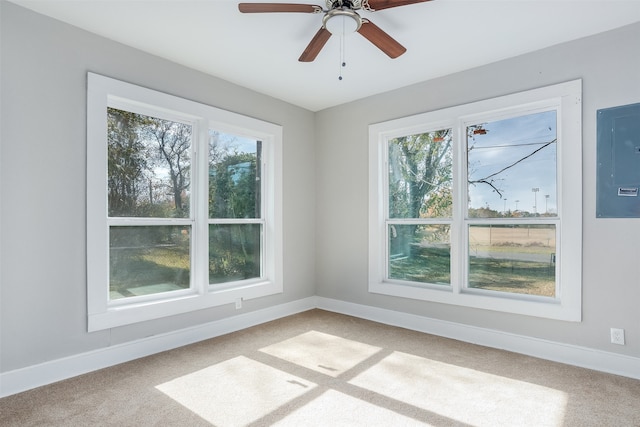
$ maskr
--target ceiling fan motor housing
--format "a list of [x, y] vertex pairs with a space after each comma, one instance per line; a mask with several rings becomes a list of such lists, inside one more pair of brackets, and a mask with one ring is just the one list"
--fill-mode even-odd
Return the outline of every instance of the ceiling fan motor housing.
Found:
[[323, 27], [333, 34], [338, 34], [342, 33], [346, 34], [358, 31], [362, 25], [362, 19], [358, 13], [351, 9], [343, 7], [329, 10], [323, 17]]
[[367, 3], [368, 0], [326, 0], [327, 9], [330, 10], [336, 8], [340, 8], [345, 7], [354, 10], [360, 9], [364, 6], [363, 3]]

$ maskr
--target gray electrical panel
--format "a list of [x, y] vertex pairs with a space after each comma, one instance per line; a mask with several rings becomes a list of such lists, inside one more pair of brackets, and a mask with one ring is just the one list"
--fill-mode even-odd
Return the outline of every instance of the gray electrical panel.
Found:
[[640, 103], [629, 105], [597, 110], [597, 172], [596, 217], [601, 218], [640, 218]]

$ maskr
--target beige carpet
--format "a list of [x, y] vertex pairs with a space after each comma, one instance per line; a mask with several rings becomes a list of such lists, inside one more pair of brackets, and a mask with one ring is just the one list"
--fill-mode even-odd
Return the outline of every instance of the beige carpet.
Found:
[[640, 381], [592, 371], [379, 324], [319, 310], [313, 310], [246, 330], [81, 376], [0, 400], [0, 425], [7, 426], [404, 426], [640, 426]]

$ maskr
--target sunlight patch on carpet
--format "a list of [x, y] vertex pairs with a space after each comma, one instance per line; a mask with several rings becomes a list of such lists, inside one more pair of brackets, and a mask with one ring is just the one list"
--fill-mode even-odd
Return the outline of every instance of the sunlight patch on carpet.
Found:
[[287, 340], [259, 349], [263, 352], [303, 367], [335, 377], [356, 366], [378, 352], [381, 348], [362, 343], [328, 334], [315, 331], [310, 331]]
[[419, 426], [431, 426], [431, 424], [424, 423], [397, 413], [334, 390], [329, 390], [302, 407], [294, 411], [278, 422], [274, 423], [273, 427], [293, 427], [317, 425], [326, 426], [367, 426], [402, 426], [406, 427]]
[[245, 425], [257, 420], [316, 387], [316, 384], [245, 357], [239, 356], [159, 385], [156, 388], [205, 420], [217, 426], [232, 426]]
[[520, 425], [561, 426], [563, 422], [567, 400], [567, 395], [559, 390], [431, 360], [400, 352], [394, 352], [375, 365], [353, 378], [349, 383], [443, 416], [453, 420], [477, 426], [493, 426], [497, 418], [506, 425]]

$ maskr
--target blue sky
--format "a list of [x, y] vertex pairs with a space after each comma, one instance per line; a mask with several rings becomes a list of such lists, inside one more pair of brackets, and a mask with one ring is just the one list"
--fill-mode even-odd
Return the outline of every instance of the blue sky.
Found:
[[[256, 153], [257, 147], [256, 140], [239, 136], [218, 132], [218, 138], [217, 140], [221, 147], [227, 151], [231, 152], [235, 149], [239, 153]], [[212, 131], [210, 129], [210, 134]]]
[[[507, 169], [491, 178], [496, 190], [489, 185], [480, 183], [469, 186], [470, 208], [488, 207], [501, 212], [505, 210], [518, 210], [538, 213], [557, 212], [556, 173], [556, 142], [543, 148], [546, 143], [556, 140], [556, 110], [524, 115], [513, 118], [481, 123], [487, 134], [477, 134], [468, 140], [469, 150], [468, 156], [470, 181], [482, 179], [502, 170]], [[507, 167], [523, 159], [512, 167]], [[532, 191], [537, 188], [537, 192]]]

